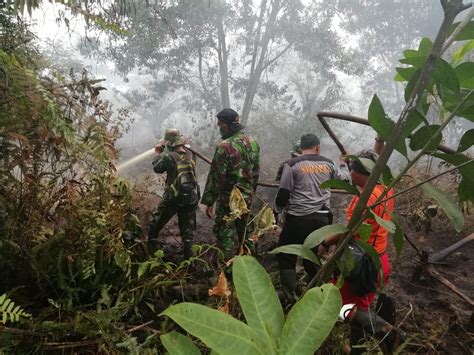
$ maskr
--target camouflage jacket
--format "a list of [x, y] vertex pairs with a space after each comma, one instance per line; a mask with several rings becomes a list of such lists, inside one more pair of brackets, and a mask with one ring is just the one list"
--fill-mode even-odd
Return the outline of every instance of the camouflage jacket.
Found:
[[212, 161], [201, 203], [211, 207], [218, 198], [220, 202], [227, 203], [231, 192], [234, 186], [238, 185], [242, 193], [244, 198], [248, 201], [257, 184], [259, 176], [259, 160], [260, 148], [257, 142], [252, 138], [240, 131], [218, 144]]
[[[164, 151], [155, 157], [152, 163], [153, 169], [156, 173], [167, 173], [166, 180], [166, 186], [168, 187], [175, 181], [177, 174], [177, 168], [175, 159], [171, 155], [173, 152], [167, 149], [164, 150]], [[195, 165], [197, 161], [193, 153], [192, 156], [192, 164]], [[187, 154], [185, 153], [176, 153], [179, 154]]]

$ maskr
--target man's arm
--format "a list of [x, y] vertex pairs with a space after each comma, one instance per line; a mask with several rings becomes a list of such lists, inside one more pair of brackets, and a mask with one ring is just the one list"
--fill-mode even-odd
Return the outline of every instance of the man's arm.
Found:
[[259, 180], [260, 162], [260, 149], [259, 145], [255, 142], [256, 148], [256, 157], [254, 166], [252, 172], [253, 181], [254, 187], [254, 191], [256, 190], [258, 181]]
[[381, 137], [377, 135], [375, 138], [374, 148], [373, 148], [377, 155], [380, 155], [384, 147], [384, 141]]
[[292, 168], [286, 163], [283, 168], [282, 176], [280, 181], [280, 185], [275, 199], [274, 210], [279, 213], [286, 207], [290, 198], [290, 194], [293, 189], [294, 184]]
[[173, 158], [168, 154], [170, 153], [163, 152], [154, 158], [154, 159], [152, 163], [153, 169], [156, 173], [161, 173], [168, 172], [172, 167], [174, 163], [174, 162]]
[[349, 170], [345, 162], [341, 157], [339, 164], [339, 168], [335, 163], [334, 166], [334, 170], [332, 176], [333, 179], [337, 179], [346, 181], [350, 181], [351, 179]]
[[225, 181], [226, 170], [225, 157], [225, 152], [223, 146], [217, 146], [214, 155], [208, 175], [206, 183], [203, 194], [201, 199], [201, 203], [207, 206], [212, 206], [215, 202], [220, 193], [221, 187]]

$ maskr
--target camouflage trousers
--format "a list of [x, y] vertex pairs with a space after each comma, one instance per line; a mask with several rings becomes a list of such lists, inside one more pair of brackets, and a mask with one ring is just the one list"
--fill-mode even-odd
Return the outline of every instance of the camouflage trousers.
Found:
[[230, 211], [227, 203], [218, 202], [216, 205], [215, 217], [215, 221], [213, 229], [213, 233], [220, 245], [221, 250], [223, 251], [225, 260], [228, 260], [233, 257], [236, 253], [234, 250], [235, 236], [239, 237], [237, 246], [241, 244], [243, 239], [245, 238], [245, 244], [254, 254], [255, 250], [254, 242], [251, 240], [253, 229], [253, 223], [249, 223], [252, 219], [248, 213], [233, 221], [227, 221], [223, 218], [230, 215]]
[[184, 244], [191, 244], [193, 240], [196, 229], [196, 213], [197, 205], [183, 206], [179, 206], [177, 202], [172, 199], [164, 198], [153, 214], [150, 224], [149, 235], [148, 239], [155, 241], [157, 240], [161, 230], [176, 213], [178, 217], [178, 224], [180, 232], [180, 235]]

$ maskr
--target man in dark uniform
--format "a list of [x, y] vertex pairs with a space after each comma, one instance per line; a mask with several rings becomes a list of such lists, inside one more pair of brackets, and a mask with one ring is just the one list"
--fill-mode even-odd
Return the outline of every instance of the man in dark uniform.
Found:
[[[231, 192], [235, 186], [239, 189], [249, 209], [252, 201], [252, 195], [256, 188], [259, 176], [259, 157], [260, 149], [256, 140], [242, 132], [244, 127], [239, 123], [238, 113], [230, 108], [225, 108], [217, 114], [217, 122], [223, 141], [217, 145], [202, 198], [201, 203], [207, 206], [206, 213], [209, 218], [213, 218], [215, 213], [215, 221], [213, 231], [215, 236], [220, 243], [226, 260], [230, 259], [233, 255], [234, 238], [237, 234], [241, 242], [245, 239], [250, 243], [249, 237], [248, 214], [237, 219], [231, 221], [224, 218], [230, 214], [229, 201]], [[214, 214], [214, 203], [216, 203], [216, 209]]]
[[[286, 208], [286, 217], [279, 240], [278, 246], [293, 244], [303, 244], [306, 238], [311, 232], [331, 223], [332, 217], [330, 210], [330, 190], [320, 188], [320, 184], [331, 179], [350, 180], [349, 172], [344, 162], [338, 166], [331, 160], [320, 155], [320, 143], [318, 137], [313, 134], [306, 134], [301, 137], [301, 155], [291, 159], [285, 164], [275, 202], [275, 212], [279, 213]], [[277, 255], [280, 271], [280, 277], [284, 292], [289, 302], [295, 300], [296, 280], [296, 255], [281, 253]], [[314, 264], [304, 259], [304, 267], [310, 278], [317, 272]]]
[[153, 161], [153, 168], [156, 173], [167, 173], [166, 182], [166, 186], [161, 203], [154, 212], [150, 226], [149, 235], [149, 247], [151, 251], [156, 249], [159, 232], [172, 217], [177, 213], [180, 233], [183, 242], [184, 254], [185, 259], [192, 257], [192, 243], [196, 227], [196, 210], [199, 199], [199, 187], [195, 173], [195, 167], [196, 161], [194, 155], [189, 151], [185, 149], [185, 141], [177, 129], [172, 128], [166, 130], [164, 139], [155, 147], [155, 151], [160, 154]]

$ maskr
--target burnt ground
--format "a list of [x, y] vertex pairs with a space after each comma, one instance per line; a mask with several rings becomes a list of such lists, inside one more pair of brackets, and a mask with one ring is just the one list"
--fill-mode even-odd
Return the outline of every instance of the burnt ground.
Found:
[[[396, 321], [409, 337], [401, 353], [458, 354], [474, 354], [474, 319], [472, 306], [438, 281], [420, 271], [420, 258], [415, 250], [405, 241], [402, 256], [396, 257], [393, 243], [389, 243], [388, 253], [391, 259], [391, 272], [389, 284], [385, 287], [385, 292], [396, 301], [397, 317]], [[420, 218], [419, 211], [431, 203], [423, 198], [420, 192], [415, 191], [406, 197], [400, 197], [396, 203], [396, 212], [404, 227], [405, 232], [415, 246], [421, 251], [432, 253], [439, 251], [451, 245], [474, 231], [474, 217], [467, 214], [464, 232], [457, 234], [441, 211], [433, 218]], [[474, 268], [474, 241], [445, 258], [441, 263], [434, 265], [436, 271], [450, 281], [469, 297], [474, 299], [474, 279], [472, 275]], [[257, 251], [258, 258], [270, 274], [278, 289], [277, 264], [274, 256], [267, 253], [277, 246], [279, 230], [265, 234], [259, 240]], [[174, 217], [162, 231], [161, 236], [166, 257], [178, 263], [181, 256], [181, 247], [176, 217]], [[145, 226], [151, 217], [151, 211], [159, 202], [159, 196], [145, 192], [144, 185], [135, 187], [139, 191], [135, 203], [138, 215]], [[213, 244], [214, 240], [212, 233], [212, 221], [205, 216], [204, 209], [200, 206], [197, 213], [197, 224], [196, 243]], [[345, 209], [351, 197], [344, 195], [333, 195], [331, 204], [335, 215], [335, 222], [345, 222]], [[196, 272], [194, 282], [202, 284], [204, 291], [216, 280]], [[258, 189], [260, 196], [270, 202], [275, 191], [271, 189]], [[146, 185], [151, 185], [149, 180]]]

